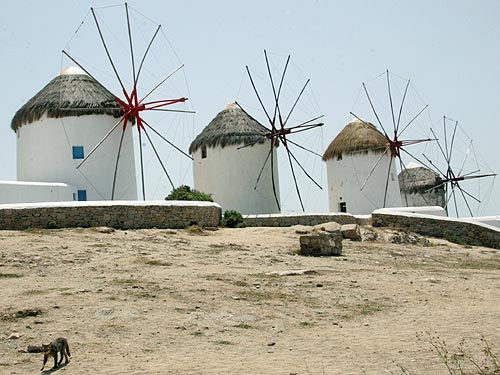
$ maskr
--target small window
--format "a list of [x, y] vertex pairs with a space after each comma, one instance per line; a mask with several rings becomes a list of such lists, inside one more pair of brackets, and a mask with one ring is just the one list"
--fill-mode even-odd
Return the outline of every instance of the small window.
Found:
[[78, 200], [76, 199], [77, 197], [76, 198], [76, 193], [74, 193], [72, 194], [73, 198], [73, 202], [74, 201]]
[[77, 191], [78, 201], [86, 201], [87, 199], [87, 194], [86, 190], [79, 190]]
[[341, 161], [342, 159], [342, 155], [338, 155], [337, 157], [337, 161]]
[[84, 150], [83, 146], [74, 146], [73, 145], [72, 150], [73, 159], [84, 159]]
[[206, 146], [202, 146], [201, 151], [201, 155], [202, 159], [208, 158], [207, 157], [207, 150]]
[[346, 213], [347, 213], [347, 211], [346, 202], [340, 202], [339, 205], [339, 212]]

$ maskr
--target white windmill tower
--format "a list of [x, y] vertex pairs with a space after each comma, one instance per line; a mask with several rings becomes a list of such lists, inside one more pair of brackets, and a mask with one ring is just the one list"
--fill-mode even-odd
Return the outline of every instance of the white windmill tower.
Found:
[[391, 162], [391, 154], [386, 152], [389, 143], [386, 138], [373, 124], [354, 118], [337, 136], [330, 144], [323, 155], [323, 159], [327, 164], [328, 189], [329, 201], [329, 210], [333, 212], [348, 212], [352, 214], [370, 214], [376, 209], [384, 207], [400, 207], [402, 204], [395, 164]]
[[[125, 130], [122, 142], [118, 131], [110, 135], [102, 145], [96, 149], [92, 159], [79, 169], [75, 168], [92, 149], [121, 119], [123, 112], [115, 96], [94, 79], [78, 68], [68, 68], [57, 76], [16, 112], [11, 125], [17, 136], [17, 177], [19, 181], [60, 182], [76, 187], [74, 200], [105, 200], [112, 199], [112, 186], [110, 176], [117, 170], [113, 199], [133, 200], [137, 199], [137, 192], [134, 157], [134, 150], [131, 127]], [[120, 169], [116, 169], [117, 155], [119, 155]], [[117, 152], [121, 141], [121, 152]]]
[[222, 206], [224, 210], [236, 210], [243, 214], [267, 214], [279, 212], [279, 190], [276, 146], [269, 153], [271, 140], [266, 137], [267, 129], [261, 125], [234, 102], [226, 106], [203, 130], [190, 145], [189, 152], [193, 158], [194, 189], [210, 194], [214, 200]]

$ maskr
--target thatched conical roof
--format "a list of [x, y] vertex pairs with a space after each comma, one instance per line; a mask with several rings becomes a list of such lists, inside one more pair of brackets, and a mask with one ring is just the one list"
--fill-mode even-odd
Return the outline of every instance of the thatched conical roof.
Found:
[[[440, 176], [435, 172], [427, 168], [417, 165], [413, 163], [401, 172], [398, 176], [400, 188], [401, 192], [408, 193], [423, 193], [432, 188], [442, 184], [442, 180]], [[444, 189], [444, 185], [442, 185], [441, 189]]]
[[203, 146], [215, 148], [214, 147], [219, 146], [223, 148], [232, 145], [243, 145], [259, 143], [264, 143], [267, 138], [265, 134], [269, 131], [256, 120], [247, 113], [236, 103], [230, 103], [220, 112], [215, 117], [192, 142], [189, 149], [189, 153], [192, 154], [198, 149]]
[[40, 119], [45, 114], [50, 118], [55, 118], [99, 114], [104, 114], [111, 115], [117, 118], [122, 116], [123, 112], [115, 96], [98, 82], [78, 68], [68, 68], [52, 80], [25, 104], [17, 111], [12, 120], [11, 124], [11, 128], [15, 131], [24, 124], [28, 124]]
[[323, 158], [324, 161], [340, 157], [345, 154], [350, 154], [362, 152], [368, 153], [369, 151], [381, 153], [385, 150], [388, 144], [388, 140], [386, 138], [373, 124], [356, 119], [347, 124], [344, 128], [330, 144], [324, 153]]

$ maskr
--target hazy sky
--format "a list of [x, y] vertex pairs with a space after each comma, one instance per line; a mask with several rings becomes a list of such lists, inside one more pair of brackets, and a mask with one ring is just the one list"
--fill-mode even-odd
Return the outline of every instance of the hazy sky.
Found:
[[[189, 96], [196, 112], [189, 134], [197, 135], [226, 104], [253, 94], [248, 86], [245, 65], [256, 71], [264, 72], [263, 49], [267, 50], [278, 66], [288, 53], [305, 79], [309, 78], [315, 113], [324, 115], [325, 126], [315, 135], [304, 134], [293, 139], [300, 143], [320, 139], [317, 152], [321, 153], [352, 117], [349, 112], [356, 109], [362, 81], [368, 82], [388, 69], [399, 77], [409, 78], [421, 101], [429, 105], [425, 117], [432, 124], [438, 124], [443, 115], [456, 119], [471, 138], [483, 161], [495, 172], [499, 171], [499, 160], [500, 76], [500, 1], [449, 1], [325, 1], [288, 0], [284, 1], [215, 1], [128, 1], [129, 5], [162, 25], [183, 65], [189, 88]], [[16, 138], [9, 126], [14, 113], [61, 70], [61, 53], [90, 8], [118, 4], [110, 1], [19, 1], [6, 2], [0, 13], [0, 83], [3, 90], [0, 135], [3, 154], [0, 172], [0, 179], [13, 181], [16, 177]], [[319, 159], [306, 158], [305, 167], [313, 172], [323, 187], [322, 191], [303, 183], [303, 193], [307, 211], [327, 212], [326, 165]], [[479, 214], [490, 215], [500, 213], [500, 184], [483, 183], [481, 192], [488, 194]], [[289, 175], [281, 176], [283, 208], [286, 212], [299, 209]], [[149, 199], [161, 199], [168, 193], [169, 187], [158, 182], [159, 176], [152, 176]], [[176, 184], [192, 184], [191, 170], [185, 173], [188, 163], [183, 171], [173, 173]], [[88, 53], [103, 53], [97, 38], [95, 50]], [[286, 170], [286, 160], [282, 157], [280, 169]], [[192, 140], [187, 136], [183, 148]], [[371, 113], [359, 115], [369, 118]], [[175, 158], [170, 163], [178, 164]]]

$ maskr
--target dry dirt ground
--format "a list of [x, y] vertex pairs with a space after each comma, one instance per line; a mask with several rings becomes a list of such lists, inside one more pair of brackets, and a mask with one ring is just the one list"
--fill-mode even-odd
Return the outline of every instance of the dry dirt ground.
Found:
[[[500, 252], [487, 248], [467, 247], [432, 238], [429, 246], [390, 243], [389, 232], [367, 228], [364, 232], [378, 233], [379, 239], [359, 242], [344, 241], [343, 255], [338, 257], [306, 257], [297, 255], [299, 235], [291, 228], [249, 228], [199, 232], [195, 230], [134, 230], [103, 233], [95, 229], [0, 231], [0, 374], [39, 374], [43, 355], [23, 352], [28, 347], [63, 336], [69, 340], [72, 355], [70, 363], [51, 373], [64, 374], [400, 374], [447, 374], [446, 369], [430, 346], [427, 333], [438, 334], [453, 353], [462, 339], [476, 351], [481, 334], [485, 336], [496, 350], [500, 347]], [[53, 363], [50, 359], [46, 367], [49, 371]], [[20, 338], [7, 338], [16, 333]]]

